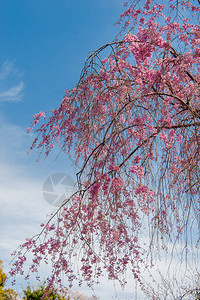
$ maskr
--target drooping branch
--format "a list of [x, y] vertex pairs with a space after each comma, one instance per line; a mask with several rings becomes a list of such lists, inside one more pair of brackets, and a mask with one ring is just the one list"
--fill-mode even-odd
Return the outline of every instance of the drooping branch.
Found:
[[[77, 190], [52, 216], [39, 235], [25, 243], [18, 252], [19, 259], [12, 271], [12, 275], [20, 272], [25, 259], [23, 252], [32, 249], [34, 257], [31, 270], [37, 271], [42, 257], [53, 264], [53, 273], [49, 280], [50, 285], [56, 280], [60, 284], [62, 271], [66, 275], [70, 283], [74, 280], [85, 280], [90, 285], [95, 277], [99, 278], [106, 269], [109, 279], [117, 279], [124, 285], [126, 272], [129, 267], [135, 279], [144, 287], [141, 269], [145, 266], [147, 249], [153, 254], [154, 245], [157, 251], [160, 244], [166, 249], [169, 241], [177, 241], [183, 234], [199, 225], [197, 217], [199, 213], [200, 136], [199, 131], [200, 126], [199, 73], [200, 67], [199, 50], [200, 32], [199, 27], [188, 18], [188, 14], [198, 14], [198, 8], [185, 2], [169, 1], [166, 8], [162, 4], [148, 1], [129, 1], [129, 7], [121, 17], [122, 31], [123, 37], [101, 47], [88, 56], [77, 86], [71, 90], [67, 90], [58, 109], [54, 109], [48, 120], [37, 129], [38, 136], [31, 147], [39, 147], [47, 156], [57, 142], [63, 152], [75, 153], [76, 159], [82, 166], [77, 174]], [[46, 116], [42, 112], [34, 116], [33, 126], [37, 126], [38, 121]], [[148, 232], [150, 237], [148, 246], [143, 243], [142, 234]], [[185, 20], [179, 16], [184, 13], [186, 8]], [[39, 242], [43, 235], [44, 243]], [[79, 265], [75, 260], [80, 258]], [[178, 54], [178, 48], [183, 50]], [[58, 221], [53, 223], [56, 216]], [[170, 16], [167, 9], [171, 10]]]

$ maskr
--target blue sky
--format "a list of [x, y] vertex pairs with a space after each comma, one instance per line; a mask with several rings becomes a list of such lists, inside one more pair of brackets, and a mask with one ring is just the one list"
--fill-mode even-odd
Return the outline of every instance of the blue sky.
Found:
[[49, 109], [58, 105], [63, 94], [66, 88], [71, 88], [77, 81], [85, 59], [90, 50], [94, 50], [103, 44], [113, 39], [117, 30], [113, 25], [118, 17], [123, 8], [121, 0], [94, 1], [94, 0], [78, 1], [60, 0], [56, 1], [48, 0], [40, 1], [14, 0], [8, 1], [0, 0], [0, 33], [1, 39], [0, 60], [1, 68], [9, 68], [9, 64], [14, 65], [9, 77], [4, 79], [5, 89], [16, 87], [16, 92], [19, 96], [12, 99], [8, 97], [3, 99], [0, 93], [1, 105], [1, 111], [9, 121], [14, 122], [19, 125], [25, 126], [29, 125], [31, 115], [41, 109]]
[[[39, 232], [40, 228], [40, 223], [46, 220], [46, 215], [55, 208], [45, 201], [42, 192], [44, 183], [52, 174], [60, 172], [74, 177], [75, 171], [73, 163], [65, 154], [60, 155], [55, 161], [56, 153], [46, 160], [42, 159], [36, 164], [37, 150], [27, 156], [26, 152], [29, 148], [34, 137], [33, 133], [27, 134], [25, 129], [31, 125], [32, 115], [42, 110], [47, 111], [58, 106], [66, 89], [72, 88], [77, 82], [86, 57], [93, 50], [108, 42], [113, 40], [118, 30], [114, 25], [123, 9], [123, 0], [78, 0], [74, 1], [66, 0], [0, 0], [0, 115], [0, 232], [0, 259], [4, 261], [5, 271], [9, 270], [10, 255], [26, 237], [30, 237]], [[114, 299], [135, 299], [135, 288], [132, 279], [128, 277], [128, 284], [123, 292], [116, 283], [115, 287], [105, 278], [96, 290], [96, 294], [103, 300]], [[26, 285], [22, 277], [15, 288], [19, 290]], [[87, 294], [92, 293], [84, 286], [81, 291]], [[140, 295], [137, 299], [143, 299]]]
[[[69, 160], [65, 154], [60, 155], [58, 159], [53, 155], [46, 160], [41, 160], [39, 164], [35, 162], [38, 154], [36, 151], [27, 156], [26, 152], [29, 148], [35, 134], [27, 134], [25, 129], [31, 125], [32, 115], [42, 110], [47, 111], [58, 106], [66, 89], [72, 88], [77, 82], [86, 57], [93, 50], [108, 42], [113, 40], [118, 30], [114, 25], [123, 9], [123, 0], [88, 0], [82, 1], [56, 0], [0, 0], [0, 38], [1, 42], [0, 53], [0, 168], [0, 257], [4, 262], [5, 271], [9, 270], [10, 253], [21, 243], [23, 243], [26, 237], [30, 237], [39, 232], [40, 228], [40, 223], [46, 220], [46, 215], [56, 208], [45, 201], [42, 192], [44, 182], [50, 175], [59, 172], [74, 176], [75, 172], [73, 162]], [[133, 299], [134, 295], [132, 279], [124, 292], [120, 291], [119, 287], [115, 287], [105, 279], [96, 292], [103, 299], [110, 299], [114, 297], [117, 289], [119, 299]], [[23, 278], [19, 278], [15, 289], [20, 290], [25, 284]], [[81, 289], [86, 294], [91, 293], [86, 287]]]

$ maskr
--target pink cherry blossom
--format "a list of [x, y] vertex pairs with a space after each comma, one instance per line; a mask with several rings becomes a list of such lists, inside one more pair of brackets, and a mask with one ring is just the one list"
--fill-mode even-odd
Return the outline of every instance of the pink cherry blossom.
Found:
[[[78, 84], [71, 90], [66, 91], [59, 107], [53, 110], [48, 118], [43, 112], [34, 115], [32, 125], [28, 131], [35, 127], [38, 134], [33, 142], [31, 149], [38, 148], [46, 157], [57, 143], [68, 154], [75, 153], [77, 163], [83, 164], [77, 175], [77, 192], [60, 207], [56, 214], [52, 215], [46, 225], [42, 224], [42, 232], [37, 236], [28, 240], [16, 251], [17, 258], [10, 273], [14, 276], [23, 272], [26, 251], [31, 251], [33, 256], [30, 272], [38, 272], [41, 260], [52, 265], [52, 274], [47, 280], [47, 284], [61, 283], [62, 273], [66, 276], [71, 286], [74, 280], [81, 284], [84, 279], [91, 286], [106, 270], [109, 279], [118, 279], [123, 286], [126, 282], [125, 275], [128, 268], [132, 270], [133, 276], [142, 287], [144, 283], [141, 272], [146, 260], [146, 254], [141, 245], [144, 225], [149, 223], [149, 233], [162, 243], [163, 249], [167, 248], [167, 241], [174, 235], [180, 237], [187, 229], [188, 219], [192, 216], [194, 223], [198, 224], [199, 208], [200, 125], [200, 54], [199, 50], [200, 42], [199, 7], [181, 0], [178, 7], [175, 0], [165, 3], [166, 7], [149, 0], [128, 1], [126, 11], [121, 15], [118, 23], [121, 27], [120, 35], [114, 41], [103, 46], [90, 55], [87, 59]], [[75, 260], [79, 259], [78, 270]], [[42, 118], [46, 121], [39, 125]]]

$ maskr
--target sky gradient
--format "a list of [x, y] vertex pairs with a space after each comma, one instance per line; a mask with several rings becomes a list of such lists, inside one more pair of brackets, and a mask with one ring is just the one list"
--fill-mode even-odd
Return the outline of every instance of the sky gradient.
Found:
[[[83, 1], [55, 0], [32, 1], [28, 0], [0, 0], [0, 35], [1, 39], [0, 58], [0, 163], [1, 170], [0, 175], [0, 259], [4, 261], [5, 272], [9, 270], [10, 255], [26, 238], [38, 233], [40, 229], [40, 223], [47, 219], [46, 215], [52, 212], [54, 207], [45, 201], [42, 192], [43, 185], [48, 176], [60, 172], [74, 176], [75, 172], [73, 161], [68, 159], [66, 155], [62, 154], [55, 160], [58, 153], [54, 153], [46, 160], [41, 159], [39, 163], [36, 162], [38, 154], [36, 150], [26, 156], [34, 137], [34, 133], [27, 134], [25, 129], [31, 125], [32, 115], [42, 110], [48, 111], [58, 106], [66, 89], [72, 88], [78, 80], [87, 55], [102, 45], [113, 40], [118, 30], [114, 25], [123, 9], [123, 0], [104, 0], [100, 1], [88, 0]], [[105, 279], [100, 286], [96, 288], [96, 293], [102, 299], [135, 299], [132, 281], [131, 279], [128, 284], [125, 291], [121, 292], [118, 285], [114, 286]], [[17, 284], [14, 288], [18, 291], [26, 285], [24, 278], [18, 278]], [[94, 293], [85, 287], [80, 290], [88, 295]]]
[[[0, 192], [0, 258], [4, 263], [5, 271], [9, 271], [9, 263], [11, 259], [11, 253], [28, 237], [32, 237], [40, 231], [40, 224], [48, 219], [46, 214], [50, 214], [55, 207], [45, 200], [42, 192], [44, 183], [50, 179], [52, 174], [59, 173], [67, 174], [75, 178], [76, 171], [73, 161], [68, 158], [66, 154], [62, 153], [57, 157], [58, 151], [53, 151], [47, 159], [40, 159], [39, 163], [35, 163], [39, 153], [35, 150], [26, 155], [34, 138], [34, 133], [27, 134], [26, 129], [30, 127], [33, 115], [41, 111], [49, 111], [59, 106], [66, 89], [74, 88], [78, 80], [86, 58], [90, 53], [104, 44], [113, 41], [119, 30], [114, 24], [124, 10], [123, 5], [124, 0], [78, 0], [74, 1], [68, 0], [0, 0], [0, 36], [1, 42], [0, 55]], [[136, 300], [133, 278], [128, 273], [127, 278], [128, 283], [123, 292], [117, 283], [109, 282], [105, 276], [100, 285], [95, 288], [96, 295], [102, 300], [118, 299], [123, 300]], [[19, 291], [27, 285], [23, 277], [18, 279], [17, 285], [13, 288]], [[79, 290], [88, 296], [94, 292], [84, 286]], [[158, 263], [160, 268], [167, 272], [166, 260], [164, 259]], [[40, 275], [44, 277], [51, 271], [46, 269]], [[144, 299], [138, 290], [138, 300]], [[177, 261], [174, 261], [170, 264], [176, 266]], [[181, 273], [181, 269], [177, 270]]]

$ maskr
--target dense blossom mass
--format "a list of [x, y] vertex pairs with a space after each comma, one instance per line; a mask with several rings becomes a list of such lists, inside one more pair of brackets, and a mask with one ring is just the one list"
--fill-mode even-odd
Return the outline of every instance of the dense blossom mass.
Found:
[[[116, 39], [100, 48], [88, 57], [77, 86], [66, 92], [59, 107], [48, 117], [42, 112], [34, 116], [33, 124], [38, 134], [33, 143], [32, 148], [38, 148], [47, 156], [57, 142], [64, 152], [75, 154], [77, 163], [83, 164], [77, 175], [77, 192], [61, 206], [44, 227], [40, 235], [25, 242], [17, 253], [18, 257], [14, 264], [11, 274], [23, 273], [23, 265], [26, 258], [25, 251], [32, 251], [33, 257], [30, 271], [37, 271], [41, 261], [52, 264], [52, 274], [48, 279], [48, 283], [61, 282], [61, 274], [65, 274], [71, 284], [76, 278], [81, 285], [82, 279], [90, 284], [107, 271], [109, 279], [118, 279], [122, 284], [126, 283], [124, 275], [129, 267], [134, 277], [142, 284], [140, 270], [145, 261], [145, 252], [140, 237], [145, 225], [151, 235], [149, 247], [160, 241], [163, 247], [167, 246], [168, 238], [178, 238], [187, 231], [191, 221], [199, 225], [200, 204], [199, 197], [200, 136], [199, 132], [200, 124], [200, 30], [199, 17], [200, 5], [198, 1], [164, 1], [164, 5], [148, 1], [129, 1], [126, 5], [126, 10], [120, 17], [118, 22], [121, 30]], [[41, 126], [37, 124], [45, 119]]]

